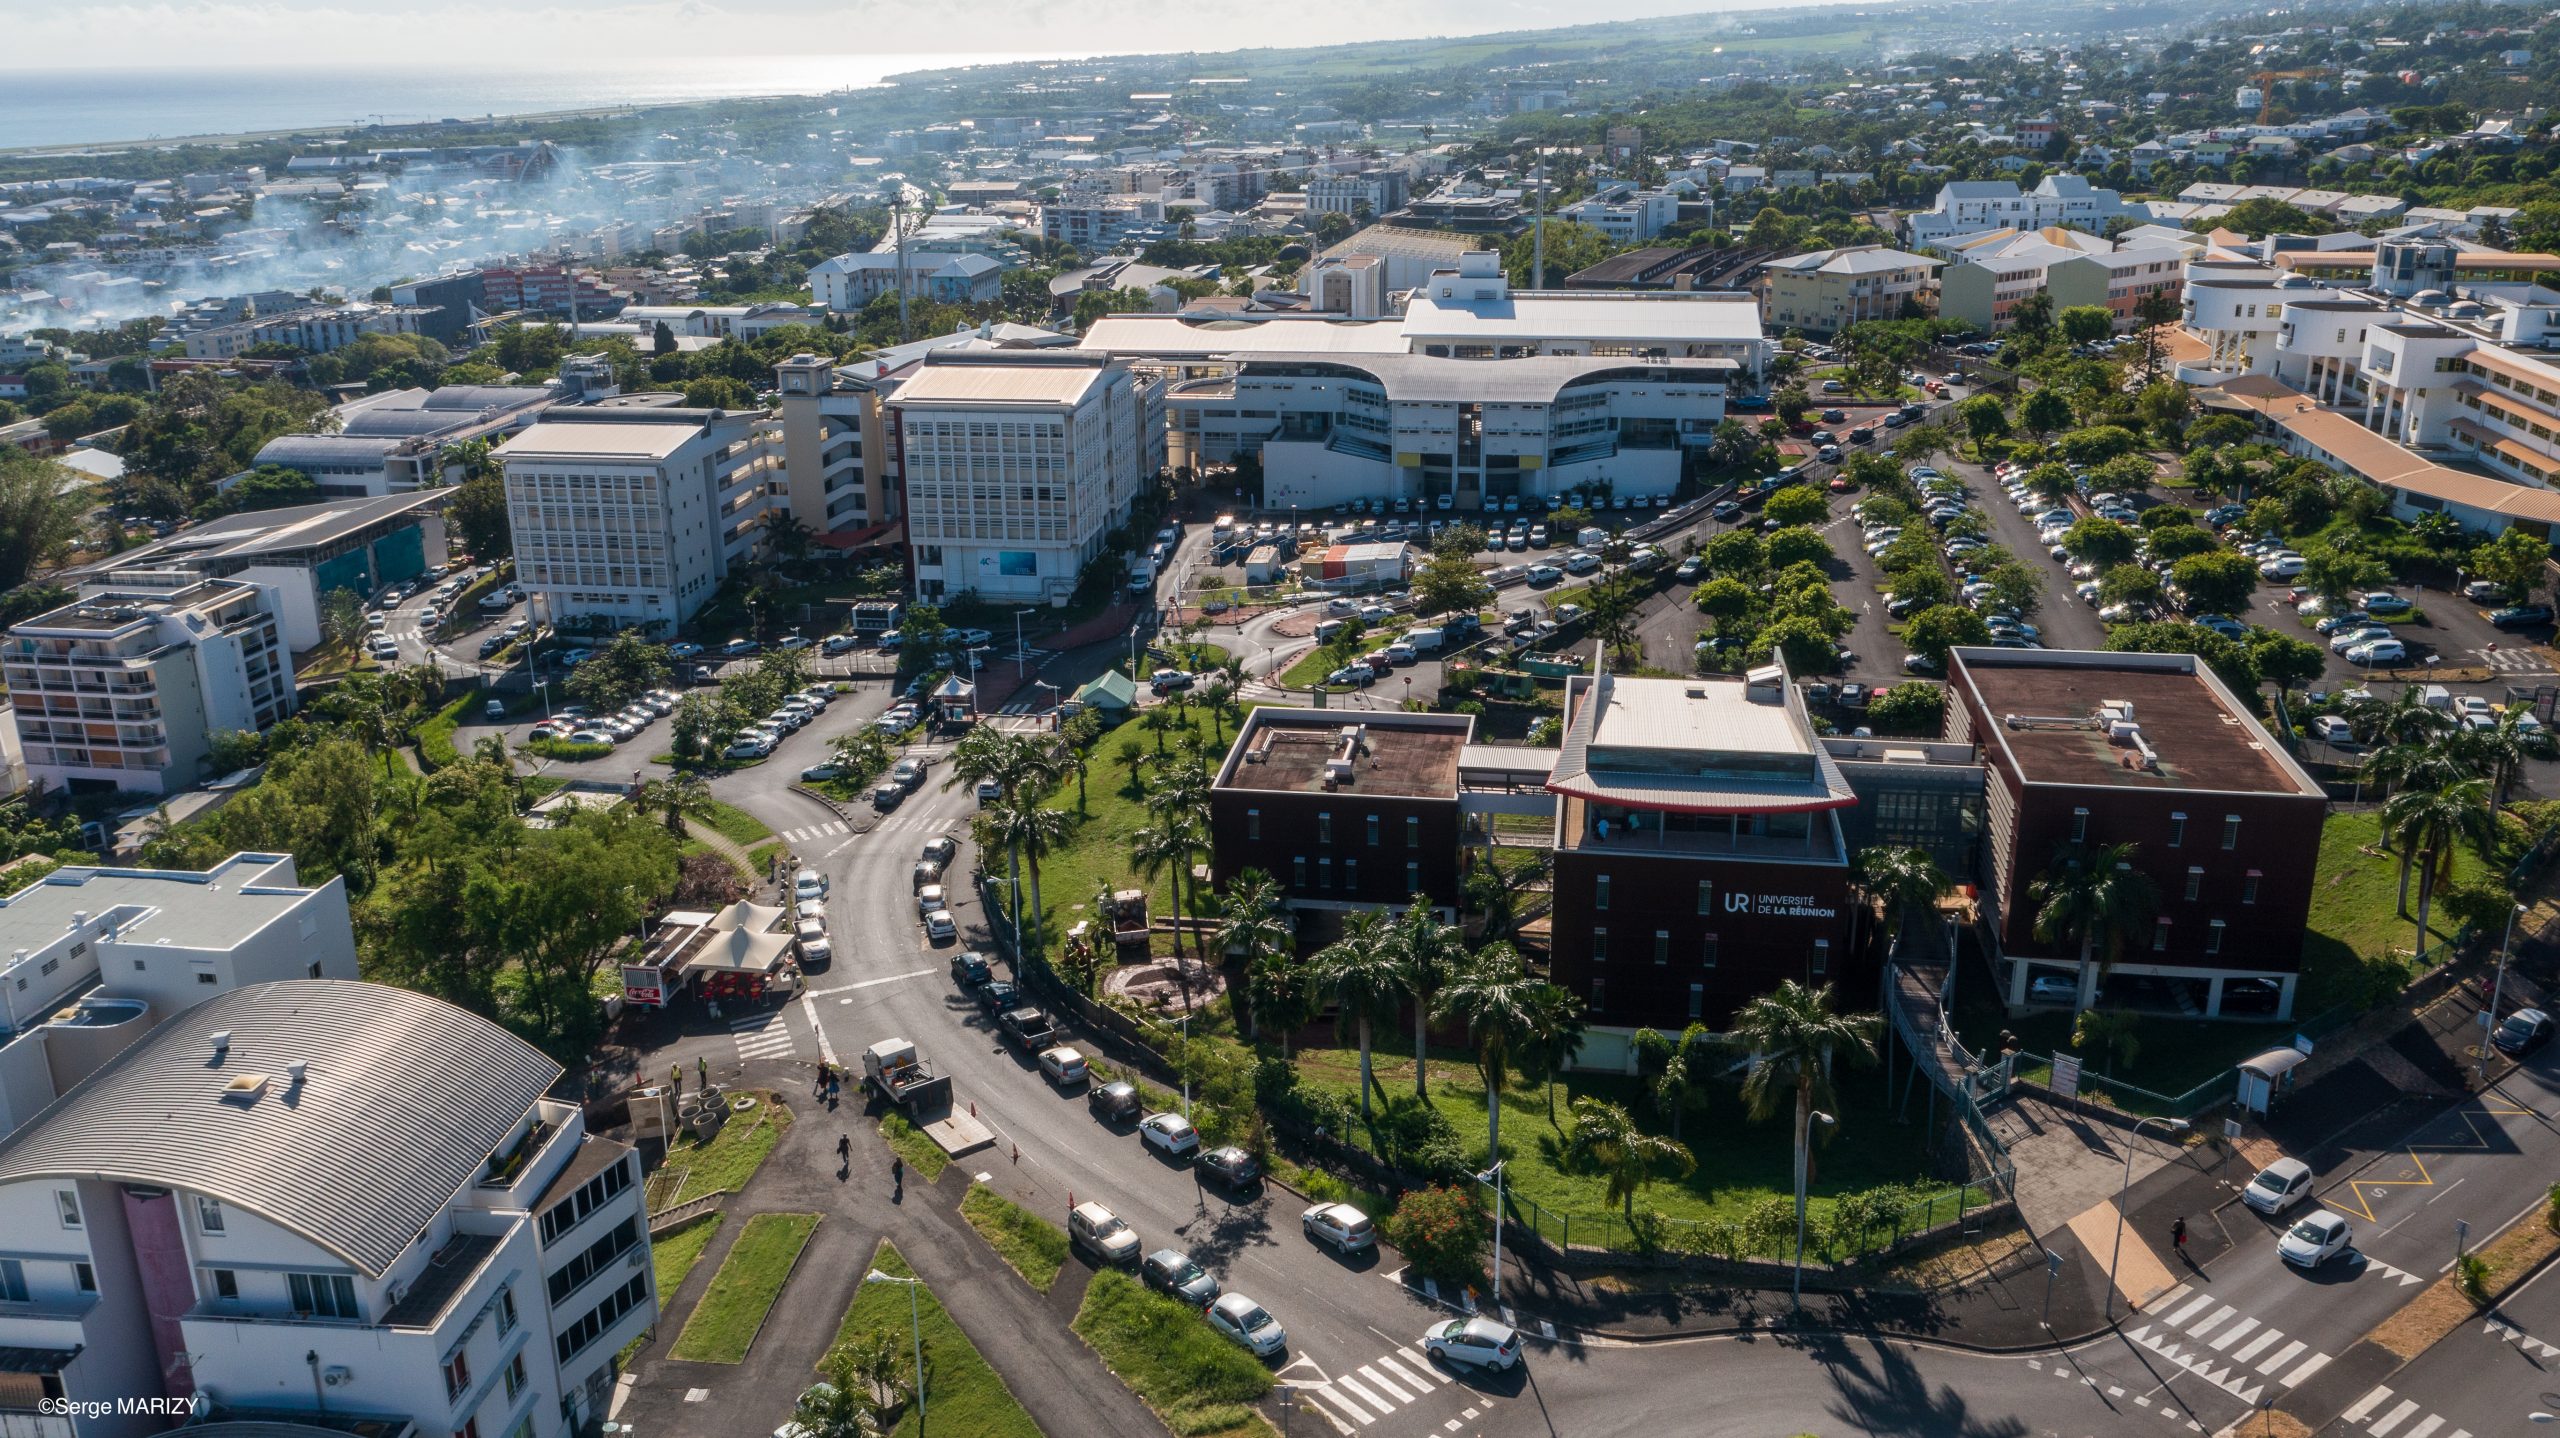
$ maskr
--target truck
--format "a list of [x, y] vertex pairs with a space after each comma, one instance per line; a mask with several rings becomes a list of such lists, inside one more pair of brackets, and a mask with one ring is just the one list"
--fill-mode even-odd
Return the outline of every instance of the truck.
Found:
[[1109, 924], [1117, 946], [1145, 945], [1150, 942], [1150, 925], [1146, 891], [1141, 889], [1117, 890], [1111, 894], [1108, 908], [1103, 915]]
[[1052, 1046], [1055, 1030], [1045, 1014], [1035, 1008], [1021, 1007], [1003, 1012], [997, 1019], [999, 1029], [1027, 1053], [1036, 1054]]
[[1156, 566], [1150, 558], [1140, 558], [1132, 566], [1127, 584], [1128, 591], [1133, 595], [1143, 595], [1151, 590], [1155, 581]]
[[862, 1054], [865, 1085], [910, 1112], [924, 1112], [948, 1107], [950, 1096], [950, 1078], [932, 1072], [913, 1043], [902, 1038], [891, 1038], [870, 1045]]

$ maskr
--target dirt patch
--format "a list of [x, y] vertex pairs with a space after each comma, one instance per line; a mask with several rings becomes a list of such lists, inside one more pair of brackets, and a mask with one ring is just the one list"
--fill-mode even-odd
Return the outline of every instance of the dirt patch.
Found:
[[1307, 638], [1312, 636], [1325, 616], [1311, 610], [1293, 614], [1275, 621], [1272, 626], [1272, 633], [1289, 638]]
[[[2369, 1340], [2407, 1361], [2416, 1358], [2434, 1343], [2476, 1318], [2483, 1310], [2458, 1288], [2455, 1275], [2447, 1274], [2368, 1335]], [[2489, 1266], [2488, 1288], [2490, 1307], [2560, 1250], [2560, 1236], [2536, 1215], [2477, 1253]]]
[[2214, 1438], [2310, 1438], [2314, 1431], [2309, 1425], [2289, 1413], [2273, 1408], [2259, 1413], [2247, 1415], [2218, 1431]]
[[1985, 1281], [2037, 1245], [2023, 1228], [2017, 1228], [1978, 1241], [1939, 1248], [1892, 1265], [1878, 1275], [1879, 1284], [1899, 1285], [1925, 1291], [1964, 1291], [1973, 1283]]

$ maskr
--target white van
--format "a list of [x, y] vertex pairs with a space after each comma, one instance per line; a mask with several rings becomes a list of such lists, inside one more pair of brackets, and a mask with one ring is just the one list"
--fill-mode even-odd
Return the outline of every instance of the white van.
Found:
[[2450, 712], [2453, 707], [2453, 700], [2448, 689], [2444, 685], [2430, 684], [2423, 687], [2421, 695], [2424, 706], [2431, 709]]
[[1607, 529], [1597, 526], [1584, 526], [1575, 537], [1577, 546], [1584, 549], [1596, 551], [1606, 545], [1612, 537]]
[[1407, 632], [1402, 638], [1401, 643], [1417, 653], [1426, 653], [1438, 650], [1445, 641], [1445, 630], [1439, 627], [1418, 627]]

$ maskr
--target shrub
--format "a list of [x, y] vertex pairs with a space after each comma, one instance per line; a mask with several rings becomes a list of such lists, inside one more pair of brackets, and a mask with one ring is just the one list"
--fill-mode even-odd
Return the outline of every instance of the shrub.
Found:
[[1392, 1101], [1371, 1120], [1379, 1156], [1395, 1166], [1428, 1179], [1447, 1181], [1463, 1177], [1468, 1169], [1463, 1146], [1450, 1120], [1432, 1105], [1407, 1097]]
[[1386, 1236], [1421, 1274], [1444, 1283], [1475, 1285], [1483, 1280], [1491, 1221], [1462, 1190], [1437, 1186], [1409, 1191], [1381, 1227]]
[[603, 757], [612, 753], [612, 746], [598, 743], [580, 743], [562, 739], [545, 737], [533, 740], [525, 747], [531, 752], [542, 757], [566, 761], [579, 761]]
[[2560, 1233], [2560, 1183], [2555, 1183], [2547, 1190], [2545, 1219], [2546, 1225], [2556, 1233]]
[[2490, 1264], [2477, 1253], [2466, 1253], [2457, 1260], [2456, 1284], [2460, 1291], [2476, 1305], [2485, 1306], [2490, 1300], [2488, 1285], [2491, 1274]]

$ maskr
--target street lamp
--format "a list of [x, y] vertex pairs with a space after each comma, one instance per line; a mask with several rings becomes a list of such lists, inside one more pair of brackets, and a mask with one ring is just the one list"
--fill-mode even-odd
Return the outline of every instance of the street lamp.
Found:
[[1026, 652], [1023, 636], [1022, 619], [1029, 614], [1039, 612], [1036, 607], [1017, 610], [1014, 614], [1017, 631], [1016, 657], [1017, 665], [1017, 679], [1021, 678], [1025, 675], [1024, 663]]
[[2511, 952], [2513, 932], [2516, 918], [2526, 912], [2526, 905], [2512, 904], [2501, 946], [2498, 966], [2483, 1027], [2477, 1074], [2484, 1083], [2502, 995], [2504, 975]]
[[926, 1403], [921, 1346], [920, 1309], [916, 1294], [921, 1285], [920, 1280], [910, 1277], [903, 1278], [887, 1274], [875, 1268], [866, 1273], [864, 1282], [900, 1284], [909, 1287], [914, 1350], [915, 1394], [918, 1421], [917, 1428], [918, 1438], [922, 1438], [926, 1427]]
[[2170, 1134], [2176, 1135], [2188, 1132], [2189, 1124], [2184, 1119], [2167, 1119], [2151, 1116], [2139, 1120], [2128, 1134], [2122, 1179], [2117, 1200], [2118, 1219], [2108, 1272], [2109, 1281], [2105, 1306], [2105, 1318], [2113, 1322], [2112, 1304], [2116, 1291], [2117, 1267], [2121, 1252], [2121, 1242], [2124, 1224], [2124, 1200], [2130, 1184], [2130, 1169], [2133, 1152], [2133, 1138], [2138, 1137], [2143, 1125], [2159, 1121]]
[[1833, 1115], [1809, 1108], [1799, 1128], [1795, 1170], [1795, 1191], [1797, 1218], [1792, 1304], [1799, 1309], [1801, 1305], [1801, 1283], [1806, 1224], [1805, 1215], [1807, 1170], [1811, 1127], [1817, 1122], [1828, 1128], [1836, 1124]]
[[1490, 1292], [1495, 1308], [1499, 1310], [1502, 1256], [1502, 1227], [1504, 1216], [1504, 1170], [1507, 1160], [1499, 1160], [1489, 1169], [1475, 1175], [1477, 1183], [1491, 1183], [1496, 1192], [1493, 1220], [1493, 1249], [1492, 1280]]

